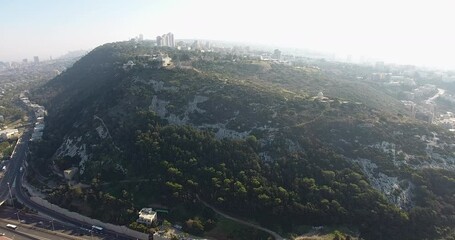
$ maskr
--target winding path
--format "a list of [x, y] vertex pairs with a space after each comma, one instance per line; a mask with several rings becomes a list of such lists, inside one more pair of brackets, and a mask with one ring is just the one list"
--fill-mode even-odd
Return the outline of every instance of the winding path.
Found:
[[313, 119], [306, 122], [297, 124], [296, 126], [301, 127], [314, 122], [322, 118], [327, 111], [328, 110], [325, 110], [323, 111], [317, 116]]
[[433, 96], [426, 100], [425, 99], [425, 103], [429, 104], [433, 102], [434, 102], [435, 99], [445, 94], [446, 90], [439, 88], [438, 87], [438, 92]]
[[197, 199], [207, 207], [211, 209], [218, 214], [226, 218], [247, 226], [252, 227], [256, 229], [261, 230], [268, 233], [274, 237], [275, 239], [276, 240], [286, 240], [277, 233], [271, 230], [252, 223], [230, 216], [220, 211], [211, 205], [207, 203], [201, 199], [197, 195]]

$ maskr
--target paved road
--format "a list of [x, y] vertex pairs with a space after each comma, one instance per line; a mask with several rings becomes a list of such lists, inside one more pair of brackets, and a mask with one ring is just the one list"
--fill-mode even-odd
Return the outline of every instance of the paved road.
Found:
[[[16, 240], [36, 240], [36, 239], [40, 240], [42, 239], [37, 237], [33, 234], [31, 234], [27, 232], [23, 232], [19, 227], [17, 230], [13, 230], [5, 227], [4, 226], [3, 222], [2, 225], [0, 227], [0, 232], [5, 234], [5, 237]], [[58, 239], [56, 238], [48, 238], [51, 239]]]
[[425, 99], [425, 103], [430, 104], [433, 102], [434, 102], [435, 99], [445, 94], [446, 90], [439, 88], [438, 87], [438, 92], [433, 96], [426, 100]]
[[70, 240], [79, 239], [102, 239], [103, 236], [100, 237], [94, 236], [89, 232], [84, 230], [63, 224], [57, 221], [53, 221], [46, 217], [35, 214], [27, 213], [22, 211], [18, 211], [17, 209], [10, 207], [3, 206], [0, 210], [0, 227], [5, 227], [7, 223], [10, 223], [16, 225], [22, 229], [31, 229], [39, 232], [34, 234], [41, 237], [40, 232], [44, 232], [44, 235], [58, 235], [60, 239], [72, 239]]
[[259, 230], [261, 230], [270, 234], [276, 239], [274, 240], [286, 240], [277, 233], [271, 230], [252, 223], [248, 222], [244, 220], [233, 217], [226, 214], [222, 212], [216, 208], [209, 204], [204, 201], [197, 196], [198, 200], [202, 203], [207, 207], [211, 209], [218, 214], [226, 218], [237, 222], [247, 226], [255, 228]]
[[12, 154], [11, 158], [8, 162], [6, 166], [6, 170], [3, 177], [0, 181], [0, 203], [1, 203], [9, 198], [9, 194], [10, 186], [12, 189], [14, 180], [21, 167], [23, 160], [26, 156], [26, 149], [28, 149], [28, 140], [31, 136], [31, 130], [27, 129], [19, 139], [17, 142], [15, 149]]
[[[91, 225], [68, 217], [56, 211], [41, 206], [30, 200], [30, 198], [24, 191], [22, 187], [22, 181], [25, 171], [20, 172], [20, 168], [27, 156], [28, 150], [28, 143], [34, 128], [26, 128], [17, 143], [16, 147], [8, 164], [6, 173], [0, 181], [0, 203], [9, 198], [10, 190], [12, 195], [16, 196], [17, 200], [28, 207], [37, 211], [49, 217], [49, 219], [53, 219], [61, 222], [73, 227], [76, 231], [81, 228], [91, 230]], [[122, 240], [135, 239], [120, 233], [119, 233], [104, 229], [101, 237], [104, 239], [115, 239]]]
[[5, 234], [5, 236], [14, 239], [40, 240], [76, 240], [91, 239], [89, 238], [85, 238], [66, 236], [60, 233], [49, 231], [39, 229], [29, 225], [23, 224], [19, 224], [15, 223], [17, 229], [15, 230], [7, 228], [6, 225], [10, 222], [6, 222], [0, 219], [0, 232]]

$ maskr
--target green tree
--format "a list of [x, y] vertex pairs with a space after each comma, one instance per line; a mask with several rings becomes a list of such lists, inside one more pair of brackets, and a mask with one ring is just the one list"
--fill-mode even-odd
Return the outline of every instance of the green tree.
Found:
[[197, 218], [187, 220], [185, 223], [184, 228], [184, 230], [191, 234], [198, 235], [199, 235], [203, 234], [204, 230], [204, 226], [199, 218], [195, 217]]

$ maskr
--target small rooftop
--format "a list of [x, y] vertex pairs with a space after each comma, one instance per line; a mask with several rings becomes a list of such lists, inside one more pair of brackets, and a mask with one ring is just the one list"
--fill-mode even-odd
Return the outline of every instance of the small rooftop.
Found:
[[142, 214], [150, 214], [152, 215], [156, 213], [152, 208], [142, 208], [139, 213]]

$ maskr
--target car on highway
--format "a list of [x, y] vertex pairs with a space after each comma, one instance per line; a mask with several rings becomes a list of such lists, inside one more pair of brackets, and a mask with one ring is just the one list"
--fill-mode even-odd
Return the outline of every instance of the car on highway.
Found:
[[7, 224], [6, 227], [9, 228], [14, 229], [14, 230], [18, 227], [15, 225], [11, 224]]

